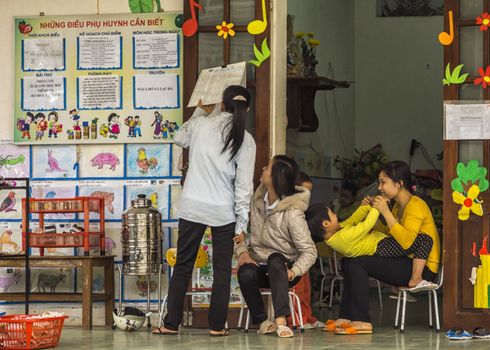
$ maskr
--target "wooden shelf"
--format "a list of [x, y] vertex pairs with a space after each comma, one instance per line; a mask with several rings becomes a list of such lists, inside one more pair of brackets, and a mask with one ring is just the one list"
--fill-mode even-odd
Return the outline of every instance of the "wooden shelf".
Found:
[[317, 115], [314, 108], [314, 103], [316, 92], [321, 91], [332, 90], [336, 88], [348, 88], [351, 83], [344, 81], [338, 81], [323, 77], [306, 77], [288, 76], [287, 81], [287, 106], [288, 128], [297, 129], [303, 132], [313, 132], [317, 130], [319, 123]]

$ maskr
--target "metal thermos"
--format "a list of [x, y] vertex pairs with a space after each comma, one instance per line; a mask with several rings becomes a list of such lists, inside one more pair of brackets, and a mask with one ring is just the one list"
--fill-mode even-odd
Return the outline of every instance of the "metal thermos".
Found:
[[162, 261], [162, 240], [161, 215], [160, 211], [152, 206], [150, 200], [143, 194], [139, 194], [137, 199], [131, 201], [131, 207], [124, 212], [122, 216], [122, 231], [121, 235], [123, 266], [123, 273], [127, 275], [135, 275], [158, 274]]

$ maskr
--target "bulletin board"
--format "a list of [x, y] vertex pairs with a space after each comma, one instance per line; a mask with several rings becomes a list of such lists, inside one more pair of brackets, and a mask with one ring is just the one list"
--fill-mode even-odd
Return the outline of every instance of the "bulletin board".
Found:
[[171, 142], [174, 134], [182, 122], [183, 45], [181, 27], [182, 13], [163, 13], [103, 15], [50, 16], [15, 18], [14, 142], [18, 144], [104, 144], [127, 143], [154, 143]]

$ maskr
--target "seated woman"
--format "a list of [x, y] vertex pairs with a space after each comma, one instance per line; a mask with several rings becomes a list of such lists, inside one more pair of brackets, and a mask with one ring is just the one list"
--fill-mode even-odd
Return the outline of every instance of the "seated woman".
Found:
[[[421, 276], [423, 280], [433, 281], [438, 272], [440, 259], [440, 241], [436, 226], [429, 207], [423, 200], [411, 193], [412, 187], [411, 173], [408, 165], [401, 161], [394, 161], [383, 166], [378, 175], [380, 196], [365, 199], [365, 203], [369, 202], [376, 208], [386, 221], [386, 225], [380, 225], [376, 230], [381, 230], [392, 236], [407, 253], [413, 252], [413, 247], [420, 235], [427, 235], [431, 238], [433, 243], [425, 263], [414, 266], [414, 259], [408, 256], [393, 258], [381, 256], [363, 256], [343, 259], [342, 266], [344, 281], [344, 288], [340, 308], [339, 318], [335, 321], [327, 321], [326, 330], [342, 334], [372, 333], [372, 325], [369, 313], [369, 277], [373, 277], [381, 282], [395, 286], [405, 286], [414, 287], [420, 282], [412, 279], [412, 275]], [[385, 198], [392, 199], [395, 203], [391, 211]]]
[[410, 248], [406, 250], [391, 236], [373, 229], [379, 217], [379, 210], [370, 206], [366, 198], [362, 205], [345, 221], [339, 223], [337, 215], [326, 204], [318, 203], [310, 206], [305, 214], [313, 240], [318, 243], [324, 241], [327, 245], [344, 257], [373, 256], [378, 256], [392, 258], [408, 256], [413, 253], [412, 275], [408, 285], [412, 292], [422, 288], [436, 288], [436, 284], [423, 280], [422, 272], [433, 245], [433, 239], [428, 234], [419, 234]]
[[[256, 191], [252, 200], [251, 211], [251, 233], [248, 245], [243, 242], [236, 244], [235, 252], [238, 257], [238, 280], [242, 294], [248, 306], [254, 323], [260, 325], [259, 333], [264, 334], [276, 332], [279, 337], [292, 337], [294, 332], [287, 326], [286, 317], [290, 315], [288, 289], [295, 285], [303, 274], [308, 272], [309, 268], [314, 264], [317, 254], [315, 245], [312, 241], [304, 213], [308, 206], [311, 192], [300, 186], [294, 186], [298, 175], [298, 166], [294, 160], [286, 156], [278, 155], [271, 160], [268, 166], [264, 167], [260, 180], [261, 184]], [[265, 310], [260, 292], [260, 288], [271, 288], [275, 319], [275, 323], [270, 322]]]

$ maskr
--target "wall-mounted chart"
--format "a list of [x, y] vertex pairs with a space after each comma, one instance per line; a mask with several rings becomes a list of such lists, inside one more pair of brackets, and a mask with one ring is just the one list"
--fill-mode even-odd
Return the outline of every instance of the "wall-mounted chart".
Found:
[[[15, 18], [15, 88], [14, 111], [14, 142], [18, 144], [78, 144], [155, 143], [172, 142], [168, 134], [178, 129], [182, 122], [183, 49], [181, 28], [176, 26], [178, 13], [163, 13], [84, 16], [52, 16]], [[27, 24], [33, 29], [26, 34], [17, 27], [22, 22]]]

